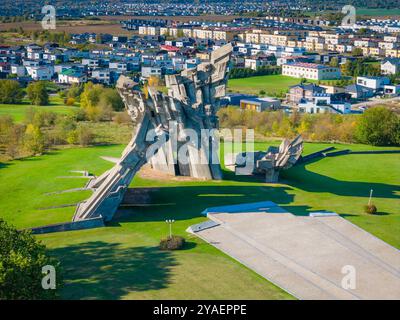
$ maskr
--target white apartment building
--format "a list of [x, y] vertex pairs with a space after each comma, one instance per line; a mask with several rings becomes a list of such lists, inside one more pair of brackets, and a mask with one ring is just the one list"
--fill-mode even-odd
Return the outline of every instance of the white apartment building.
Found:
[[357, 84], [361, 86], [366, 87], [368, 88], [377, 91], [375, 90], [383, 89], [384, 86], [390, 84], [390, 79], [386, 77], [357, 77]]
[[390, 59], [385, 59], [381, 64], [381, 72], [384, 74], [390, 75], [391, 74], [396, 74], [400, 72], [400, 59], [398, 58], [392, 58]]
[[303, 78], [311, 80], [325, 80], [338, 79], [342, 76], [339, 68], [338, 68], [310, 63], [290, 63], [282, 65], [282, 75], [298, 78]]
[[68, 69], [63, 71], [58, 74], [58, 81], [59, 83], [70, 84], [78, 84], [87, 82], [87, 76], [84, 74], [78, 71], [72, 69]]
[[16, 74], [18, 77], [25, 76], [26, 72], [26, 68], [24, 66], [18, 65], [11, 65], [11, 74]]
[[142, 67], [141, 69], [142, 77], [145, 78], [149, 78], [151, 76], [156, 76], [160, 77], [162, 73], [162, 71], [160, 67]]
[[27, 67], [26, 69], [29, 76], [34, 80], [51, 80], [52, 77], [54, 73], [54, 70], [52, 66], [40, 66], [36, 67]]

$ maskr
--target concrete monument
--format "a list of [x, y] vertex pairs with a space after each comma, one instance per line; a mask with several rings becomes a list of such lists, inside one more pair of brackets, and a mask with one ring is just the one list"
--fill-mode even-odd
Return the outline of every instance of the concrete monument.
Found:
[[[211, 52], [210, 62], [201, 63], [195, 68], [182, 71], [180, 75], [172, 75], [166, 76], [167, 95], [162, 93], [151, 87], [147, 87], [147, 93], [142, 92], [131, 79], [121, 76], [116, 86], [132, 119], [137, 125], [132, 139], [123, 152], [120, 159], [111, 159], [116, 163], [114, 167], [88, 183], [87, 187], [93, 190], [92, 196], [78, 205], [73, 220], [77, 221], [101, 217], [106, 221], [111, 221], [126, 191], [135, 175], [144, 164], [151, 160], [153, 167], [174, 174], [182, 174], [205, 179], [221, 179], [222, 175], [218, 159], [217, 149], [210, 146], [217, 143], [213, 135], [201, 135], [203, 129], [216, 129], [219, 123], [216, 114], [220, 104], [220, 100], [225, 94], [227, 78], [227, 69], [233, 47], [229, 44]], [[185, 129], [190, 129], [195, 132], [198, 138], [188, 141]], [[186, 145], [186, 151], [180, 159], [175, 151], [182, 145]], [[171, 134], [176, 134], [177, 139], [172, 139]], [[150, 159], [148, 154], [153, 155]]]
[[[225, 157], [225, 163], [228, 168], [234, 169], [237, 174], [252, 174], [257, 175], [261, 174], [265, 175], [266, 182], [271, 183], [278, 182], [279, 175], [279, 171], [288, 169], [297, 163], [303, 151], [303, 140], [300, 134], [299, 136], [292, 140], [285, 139], [279, 147], [269, 147], [266, 152], [250, 152], [238, 154], [230, 154]], [[254, 165], [250, 168], [241, 166], [242, 163], [248, 163], [253, 161]]]

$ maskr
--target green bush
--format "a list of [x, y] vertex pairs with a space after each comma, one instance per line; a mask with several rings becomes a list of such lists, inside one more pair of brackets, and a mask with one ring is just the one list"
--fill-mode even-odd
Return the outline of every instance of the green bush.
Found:
[[396, 113], [389, 109], [384, 107], [373, 107], [364, 112], [364, 114], [359, 118], [356, 135], [360, 143], [382, 146], [399, 145], [400, 143], [400, 117]]
[[183, 237], [179, 236], [173, 236], [161, 240], [159, 245], [161, 250], [177, 250], [182, 249], [185, 243], [185, 239]]
[[370, 214], [377, 214], [377, 207], [373, 204], [368, 204], [370, 205], [366, 205], [364, 208], [365, 213]]

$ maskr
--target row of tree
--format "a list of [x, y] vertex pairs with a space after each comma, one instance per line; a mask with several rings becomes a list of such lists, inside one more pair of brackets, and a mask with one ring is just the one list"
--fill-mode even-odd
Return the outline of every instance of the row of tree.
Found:
[[76, 116], [72, 115], [61, 115], [47, 111], [38, 111], [32, 108], [27, 111], [26, 119], [24, 123], [15, 123], [10, 116], [0, 116], [0, 145], [1, 153], [5, 154], [8, 159], [15, 159], [23, 157], [42, 154], [48, 149], [58, 145], [67, 145], [65, 144], [86, 146], [94, 143], [95, 135], [86, 123], [77, 121]]
[[275, 66], [262, 66], [264, 67], [260, 67], [255, 70], [248, 68], [236, 68], [232, 69], [229, 73], [229, 78], [231, 79], [244, 78], [256, 76], [270, 75], [274, 75], [281, 74], [281, 67]]
[[369, 109], [362, 115], [316, 114], [302, 114], [295, 112], [289, 115], [281, 111], [271, 112], [266, 111], [259, 113], [249, 110], [243, 110], [233, 107], [230, 107], [219, 110], [220, 128], [235, 128], [239, 127], [243, 128], [252, 129], [257, 133], [266, 137], [293, 137], [300, 133], [307, 140], [313, 141], [359, 143], [383, 146], [386, 145], [400, 145], [400, 116], [389, 109], [385, 107], [375, 107]]
[[26, 94], [32, 105], [47, 105], [49, 102], [49, 97], [46, 86], [46, 83], [42, 81], [32, 82], [27, 87], [25, 91], [16, 80], [10, 80], [4, 79], [6, 80], [0, 80], [0, 104], [19, 104], [21, 103]]

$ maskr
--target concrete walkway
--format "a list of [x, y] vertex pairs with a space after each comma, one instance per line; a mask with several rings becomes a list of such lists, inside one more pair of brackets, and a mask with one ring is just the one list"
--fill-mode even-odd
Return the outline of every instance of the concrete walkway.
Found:
[[[300, 299], [400, 299], [400, 251], [338, 216], [302, 217], [294, 215], [273, 204], [261, 203], [258, 209], [250, 206], [255, 212], [239, 212], [235, 209], [223, 210], [207, 210], [207, 215], [213, 223], [206, 223], [190, 230], [195, 234], [293, 295]], [[342, 281], [346, 274], [342, 272], [343, 268], [353, 268], [355, 272], [355, 289], [346, 289], [342, 287]], [[220, 211], [230, 211], [226, 213]]]

